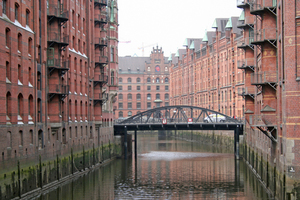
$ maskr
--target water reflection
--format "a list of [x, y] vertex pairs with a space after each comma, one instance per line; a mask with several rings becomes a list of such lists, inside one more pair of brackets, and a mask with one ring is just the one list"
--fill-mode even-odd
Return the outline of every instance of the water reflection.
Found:
[[195, 144], [171, 138], [166, 138], [158, 141], [158, 135], [138, 135], [138, 159], [136, 164], [134, 159], [124, 160], [116, 160], [88, 174], [58, 188], [40, 197], [40, 199], [146, 199], [250, 199], [268, 199], [268, 196], [262, 187], [242, 161], [235, 161], [232, 153], [227, 153], [231, 150], [223, 150], [219, 151], [218, 148], [201, 144]]

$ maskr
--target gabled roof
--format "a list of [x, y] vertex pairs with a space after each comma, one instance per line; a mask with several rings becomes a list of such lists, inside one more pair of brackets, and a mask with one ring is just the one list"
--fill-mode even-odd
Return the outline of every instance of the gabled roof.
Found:
[[212, 28], [218, 28], [218, 31], [223, 32], [225, 32], [225, 28], [228, 21], [228, 18], [216, 18], [214, 21], [214, 22], [212, 26]]

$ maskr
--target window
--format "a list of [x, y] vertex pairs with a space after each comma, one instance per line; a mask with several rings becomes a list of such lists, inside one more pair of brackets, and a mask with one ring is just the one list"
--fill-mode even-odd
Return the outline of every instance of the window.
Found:
[[119, 86], [119, 91], [122, 91], [122, 86]]
[[165, 86], [165, 91], [168, 91], [169, 90], [169, 86]]
[[119, 94], [118, 96], [119, 100], [123, 99], [123, 94]]
[[149, 76], [147, 79], [147, 83], [151, 83], [151, 78]]
[[28, 56], [30, 56], [31, 58], [32, 52], [32, 38], [29, 38], [28, 41]]
[[147, 86], [147, 91], [151, 91], [151, 86]]
[[141, 109], [141, 103], [139, 102], [137, 102], [137, 109]]
[[18, 84], [21, 84], [22, 82], [22, 70], [21, 65], [18, 65]]
[[3, 14], [7, 15], [7, 0], [3, 0]]
[[10, 67], [9, 62], [6, 62], [6, 77], [9, 81], [11, 78]]
[[165, 78], [165, 83], [168, 83], [169, 81], [168, 77]]
[[119, 113], [119, 118], [122, 118], [123, 116], [123, 112], [121, 110]]
[[127, 81], [129, 83], [131, 83], [131, 78], [128, 78]]
[[114, 71], [111, 71], [111, 85], [114, 85]]
[[147, 100], [151, 100], [151, 94], [147, 94]]
[[119, 103], [119, 109], [123, 109], [123, 103]]
[[5, 35], [6, 43], [6, 47], [9, 48], [10, 48], [10, 29], [8, 28], [6, 28], [6, 37]]
[[22, 51], [22, 36], [20, 32], [18, 35], [18, 53], [21, 53]]
[[127, 105], [128, 109], [132, 109], [132, 103], [130, 102], [128, 102], [128, 107]]
[[141, 94], [137, 94], [136, 97], [137, 100], [141, 100]]
[[132, 100], [132, 94], [128, 94], [127, 97], [128, 100]]
[[165, 102], [165, 106], [169, 106], [169, 102]]
[[119, 78], [119, 83], [122, 83], [122, 78]]
[[132, 86], [128, 86], [128, 91], [131, 91], [132, 90]]
[[114, 62], [114, 49], [115, 48], [111, 47], [110, 57], [110, 61], [113, 62]]
[[156, 78], [156, 83], [159, 83], [159, 78]]
[[18, 97], [18, 116], [21, 116], [22, 119], [23, 111], [23, 98], [22, 94], [19, 94]]
[[169, 94], [165, 94], [165, 100], [169, 100]]
[[147, 109], [151, 109], [151, 102], [147, 102]]
[[156, 91], [159, 91], [160, 90], [160, 86], [156, 86]]
[[156, 99], [160, 99], [160, 94], [158, 92], [156, 95]]
[[132, 112], [130, 110], [128, 113], [128, 117], [131, 117], [132, 116]]
[[137, 86], [137, 91], [140, 91], [140, 86]]
[[19, 21], [18, 20], [18, 12], [19, 6], [16, 2], [15, 7], [15, 20]]
[[140, 83], [140, 78], [137, 78], [137, 83]]
[[28, 10], [26, 10], [26, 25], [29, 26], [29, 21], [30, 11]]

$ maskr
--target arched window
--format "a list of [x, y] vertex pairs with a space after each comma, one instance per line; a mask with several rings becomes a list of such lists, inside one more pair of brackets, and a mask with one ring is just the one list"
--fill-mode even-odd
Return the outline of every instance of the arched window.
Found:
[[168, 83], [169, 80], [167, 76], [165, 79], [165, 83]]
[[119, 100], [123, 99], [123, 94], [119, 94], [118, 96]]
[[22, 51], [22, 34], [20, 33], [18, 33], [18, 46], [17, 44], [18, 49], [18, 53], [21, 53]]
[[151, 78], [149, 76], [147, 79], [147, 83], [151, 83]]
[[132, 116], [132, 112], [130, 110], [128, 113], [128, 117], [131, 117]]
[[122, 83], [122, 78], [119, 78], [119, 83]]
[[34, 115], [33, 110], [34, 110], [33, 105], [33, 97], [31, 94], [28, 99], [28, 110], [29, 118], [31, 118], [31, 120]]
[[111, 71], [111, 85], [114, 85], [114, 71]]
[[119, 118], [122, 118], [123, 116], [123, 112], [121, 110], [119, 113]]
[[19, 131], [20, 143], [19, 143], [22, 147], [23, 145], [23, 131], [21, 130]]
[[10, 122], [11, 114], [11, 96], [10, 92], [7, 92], [6, 97], [6, 112], [7, 120], [9, 120]]
[[6, 34], [5, 38], [6, 42], [6, 47], [9, 48], [10, 48], [10, 29], [8, 28], [6, 28]]
[[128, 78], [127, 81], [129, 83], [131, 83], [131, 78]]
[[167, 92], [165, 95], [165, 100], [169, 100], [169, 94]]
[[141, 100], [141, 94], [137, 94], [136, 97], [137, 100]]
[[132, 98], [132, 94], [128, 94], [127, 97], [128, 100], [131, 100]]
[[22, 94], [19, 94], [18, 97], [18, 116], [21, 116], [19, 117], [23, 118], [23, 98]]
[[159, 78], [157, 77], [156, 79], [156, 83], [159, 83]]
[[140, 78], [137, 78], [137, 83], [140, 83]]
[[156, 95], [156, 99], [160, 99], [160, 94], [158, 92]]

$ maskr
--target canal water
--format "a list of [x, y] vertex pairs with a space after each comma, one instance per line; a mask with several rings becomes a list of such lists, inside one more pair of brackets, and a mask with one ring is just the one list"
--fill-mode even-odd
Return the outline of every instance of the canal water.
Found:
[[192, 143], [171, 137], [161, 136], [157, 134], [146, 134], [142, 133], [138, 135], [138, 158], [136, 163], [134, 157], [127, 160], [117, 159], [83, 176], [54, 188], [40, 196], [36, 199], [81, 200], [102, 199], [106, 200], [113, 199], [225, 199], [262, 200], [271, 199], [262, 186], [242, 160], [236, 162], [232, 149], [228, 149], [199, 143]]

